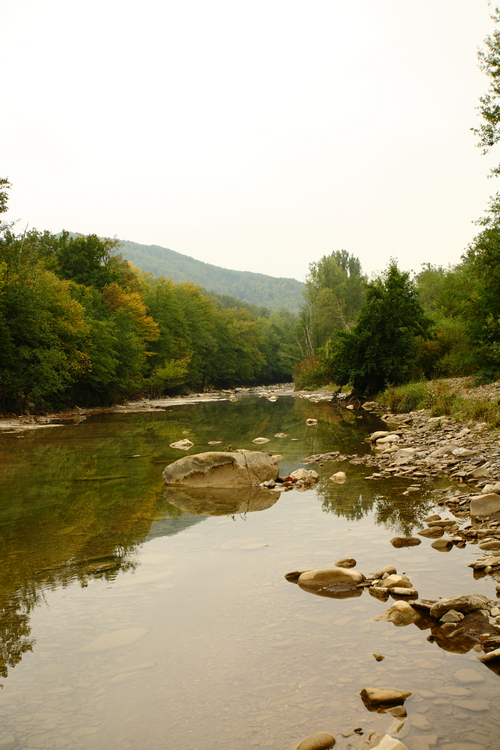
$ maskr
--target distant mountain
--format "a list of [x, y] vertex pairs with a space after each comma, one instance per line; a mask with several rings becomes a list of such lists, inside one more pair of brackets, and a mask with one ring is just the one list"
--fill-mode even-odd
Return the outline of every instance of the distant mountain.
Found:
[[152, 273], [156, 276], [164, 276], [178, 283], [189, 281], [201, 286], [211, 292], [234, 297], [249, 303], [275, 310], [285, 308], [293, 312], [297, 312], [302, 302], [302, 291], [305, 287], [304, 283], [290, 278], [279, 278], [257, 273], [235, 271], [208, 264], [171, 250], [155, 245], [144, 245], [129, 241], [121, 240], [119, 250], [125, 258], [143, 271]]

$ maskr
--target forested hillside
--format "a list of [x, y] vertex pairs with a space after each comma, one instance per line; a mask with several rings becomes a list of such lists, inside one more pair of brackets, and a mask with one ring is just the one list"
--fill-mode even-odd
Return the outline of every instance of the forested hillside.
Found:
[[[290, 310], [272, 311], [223, 295], [212, 296], [189, 280], [180, 283], [139, 270], [119, 255], [116, 241], [64, 232], [56, 235], [34, 229], [17, 235], [12, 224], [0, 223], [0, 413], [26, 413], [73, 405], [106, 405], [135, 396], [156, 396], [215, 387], [291, 380], [293, 368], [301, 358], [296, 338], [296, 318]], [[0, 179], [0, 216], [6, 212], [10, 183], [6, 178]]]
[[235, 271], [209, 264], [156, 245], [144, 245], [129, 241], [120, 240], [117, 249], [122, 256], [143, 271], [170, 278], [177, 283], [189, 281], [201, 286], [211, 292], [234, 297], [252, 304], [274, 310], [287, 309], [293, 312], [298, 312], [302, 299], [303, 283], [291, 278], [277, 278], [257, 273]]

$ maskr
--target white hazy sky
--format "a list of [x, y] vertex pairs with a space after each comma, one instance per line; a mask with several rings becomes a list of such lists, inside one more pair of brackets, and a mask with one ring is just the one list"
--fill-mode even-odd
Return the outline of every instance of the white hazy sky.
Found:
[[360, 258], [365, 273], [381, 271], [393, 255], [403, 269], [420, 270], [420, 263], [455, 264], [478, 229], [471, 223], [485, 212], [489, 196], [500, 188], [499, 182], [488, 178], [489, 167], [500, 160], [500, 153], [482, 157], [470, 128], [478, 125], [477, 98], [487, 90], [487, 79], [477, 68], [477, 49], [494, 27], [486, 0], [201, 0], [0, 0], [0, 174], [12, 181], [9, 218], [39, 229], [78, 231], [160, 245], [222, 267], [304, 279], [309, 263], [342, 247]]

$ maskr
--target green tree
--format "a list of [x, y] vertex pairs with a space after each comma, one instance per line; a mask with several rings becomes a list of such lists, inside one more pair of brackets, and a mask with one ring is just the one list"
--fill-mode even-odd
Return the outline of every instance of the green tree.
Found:
[[[479, 136], [478, 146], [483, 149], [483, 154], [487, 153], [500, 139], [500, 29], [496, 28], [492, 35], [487, 36], [485, 40], [485, 48], [478, 51], [479, 66], [489, 79], [489, 86], [486, 94], [480, 98], [480, 105], [478, 109], [483, 120], [478, 128], [473, 128], [473, 132]], [[496, 7], [491, 17], [497, 25], [500, 21], [500, 9]], [[494, 175], [500, 174], [500, 164], [491, 170]]]
[[477, 223], [484, 228], [474, 239], [464, 256], [464, 266], [469, 282], [469, 287], [465, 307], [465, 315], [467, 322], [467, 329], [474, 346], [473, 360], [483, 376], [490, 378], [497, 376], [500, 372], [500, 195], [497, 194], [491, 201], [487, 215]]
[[339, 342], [327, 345], [323, 354], [324, 361], [330, 372], [332, 381], [341, 387], [350, 383], [356, 393], [364, 395], [379, 392], [388, 384], [398, 384], [409, 380], [413, 373], [413, 364], [418, 350], [416, 339], [427, 332], [430, 322], [424, 312], [416, 287], [409, 274], [398, 269], [396, 262], [392, 260], [382, 276], [366, 284], [366, 296], [354, 329], [339, 332]]
[[314, 356], [327, 341], [335, 336], [337, 331], [349, 329], [353, 323], [361, 306], [364, 292], [363, 287], [364, 278], [362, 274], [359, 260], [343, 249], [322, 257], [319, 261], [310, 264], [304, 293], [305, 303], [299, 314], [299, 339], [301, 343], [303, 356]]

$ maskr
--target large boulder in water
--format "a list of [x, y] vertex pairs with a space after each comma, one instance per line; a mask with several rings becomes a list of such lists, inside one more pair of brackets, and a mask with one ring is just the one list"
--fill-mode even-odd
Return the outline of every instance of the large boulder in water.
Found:
[[276, 480], [279, 473], [279, 466], [276, 460], [268, 454], [257, 451], [238, 450], [233, 452], [208, 452], [184, 457], [167, 466], [163, 472], [163, 480], [166, 484], [193, 487], [239, 488], [248, 487], [270, 480]]

